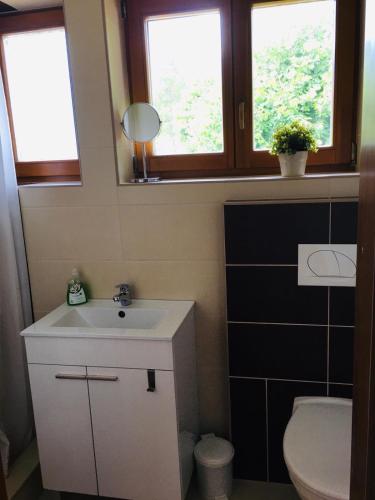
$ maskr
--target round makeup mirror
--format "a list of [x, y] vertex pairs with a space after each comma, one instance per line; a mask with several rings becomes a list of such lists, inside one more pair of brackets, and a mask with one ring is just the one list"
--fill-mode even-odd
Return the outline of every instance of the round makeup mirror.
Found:
[[128, 139], [132, 140], [139, 143], [145, 143], [154, 139], [159, 132], [161, 123], [158, 113], [149, 103], [137, 103], [131, 104], [124, 113], [122, 122], [121, 122], [124, 133]]

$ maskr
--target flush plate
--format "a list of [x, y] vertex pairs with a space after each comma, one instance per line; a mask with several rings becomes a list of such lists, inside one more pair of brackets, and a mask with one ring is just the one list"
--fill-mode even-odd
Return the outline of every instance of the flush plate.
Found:
[[325, 245], [313, 244], [309, 245], [301, 243], [298, 247], [298, 286], [332, 286], [355, 287], [356, 283], [357, 261], [357, 245], [353, 244], [343, 244]]

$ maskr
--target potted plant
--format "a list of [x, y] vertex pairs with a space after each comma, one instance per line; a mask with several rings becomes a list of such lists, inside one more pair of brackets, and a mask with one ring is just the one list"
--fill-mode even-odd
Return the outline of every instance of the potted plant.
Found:
[[313, 133], [310, 128], [297, 121], [294, 121], [289, 124], [282, 126], [276, 130], [274, 134], [270, 152], [273, 155], [278, 155], [282, 176], [292, 177], [297, 176], [304, 176], [308, 153], [309, 151], [314, 152], [318, 151], [317, 145]]

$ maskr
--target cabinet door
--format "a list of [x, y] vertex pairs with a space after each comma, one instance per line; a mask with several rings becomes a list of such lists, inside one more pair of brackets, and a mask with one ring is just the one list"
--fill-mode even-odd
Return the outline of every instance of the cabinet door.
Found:
[[174, 382], [173, 372], [163, 371], [156, 371], [155, 376], [156, 388], [155, 392], [148, 392], [148, 379], [147, 370], [137, 369], [106, 369], [88, 367], [88, 376], [107, 376], [109, 380], [89, 380], [89, 388], [97, 469], [99, 495], [118, 498], [125, 498], [135, 500], [181, 500], [177, 429]]
[[[36, 428], [43, 483], [46, 489], [97, 495], [97, 486], [91, 424], [87, 382], [86, 377], [86, 368], [73, 366], [69, 367], [33, 364], [29, 366], [29, 372]], [[77, 378], [63, 378], [72, 376]]]

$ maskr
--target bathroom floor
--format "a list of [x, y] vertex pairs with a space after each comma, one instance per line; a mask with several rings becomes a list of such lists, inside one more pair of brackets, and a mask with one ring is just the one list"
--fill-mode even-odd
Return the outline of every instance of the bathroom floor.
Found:
[[[235, 480], [233, 486], [233, 492], [230, 500], [300, 500], [294, 488], [290, 485], [257, 482], [241, 480]], [[83, 500], [88, 499], [88, 497], [79, 495], [66, 494], [61, 497], [58, 493], [45, 491], [39, 500]], [[187, 496], [186, 500], [200, 500], [200, 497], [194, 484], [193, 484]]]

